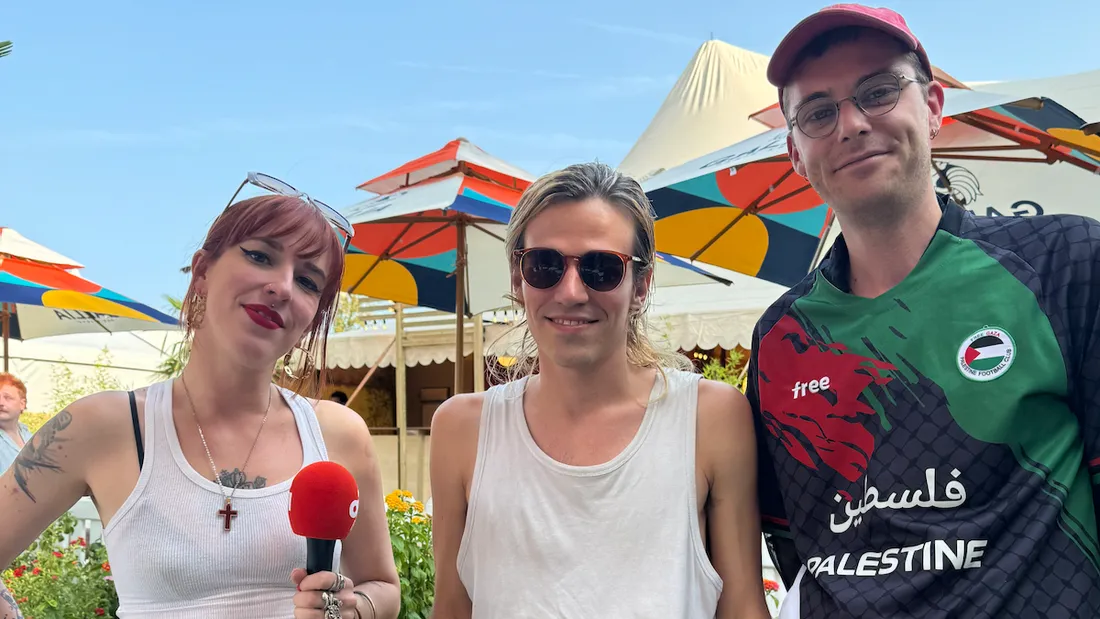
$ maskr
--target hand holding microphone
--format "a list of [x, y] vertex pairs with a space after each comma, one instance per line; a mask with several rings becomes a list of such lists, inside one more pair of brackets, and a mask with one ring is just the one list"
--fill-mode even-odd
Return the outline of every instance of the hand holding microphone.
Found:
[[354, 478], [343, 466], [327, 460], [307, 465], [295, 477], [290, 488], [291, 500], [289, 514], [291, 528], [295, 534], [306, 538], [307, 550], [306, 569], [296, 568], [290, 577], [300, 590], [293, 598], [296, 618], [335, 619], [358, 619], [356, 596], [351, 591], [356, 584], [332, 569], [336, 541], [345, 539], [350, 532], [357, 516], [359, 501], [358, 487]]

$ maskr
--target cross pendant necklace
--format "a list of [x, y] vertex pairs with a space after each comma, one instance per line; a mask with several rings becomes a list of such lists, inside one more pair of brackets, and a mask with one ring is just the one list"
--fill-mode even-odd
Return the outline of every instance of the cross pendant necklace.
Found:
[[[232, 520], [237, 517], [239, 513], [232, 505], [232, 499], [240, 485], [240, 480], [235, 483], [230, 494], [226, 495], [221, 478], [218, 474], [216, 465], [213, 459], [202, 429], [199, 423], [192, 398], [183, 375], [179, 378], [183, 385], [199, 435], [211, 465], [214, 475], [214, 480], [222, 494], [225, 502], [223, 508], [217, 511], [217, 516], [224, 521], [224, 531], [230, 532]], [[269, 388], [269, 397], [264, 416], [244, 463], [241, 468], [242, 473], [246, 468], [270, 412], [272, 393]]]
[[231, 531], [231, 519], [236, 517], [238, 515], [238, 511], [233, 509], [232, 504], [232, 498], [226, 498], [225, 507], [217, 512], [219, 516], [224, 516], [224, 531]]

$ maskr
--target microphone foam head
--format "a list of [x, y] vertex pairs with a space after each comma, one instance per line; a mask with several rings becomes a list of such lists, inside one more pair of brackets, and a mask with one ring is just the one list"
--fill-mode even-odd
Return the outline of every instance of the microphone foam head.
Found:
[[289, 517], [292, 530], [297, 535], [308, 538], [330, 540], [343, 540], [350, 532], [357, 516], [359, 501], [359, 493], [356, 481], [348, 470], [335, 462], [319, 461], [302, 468], [291, 483]]

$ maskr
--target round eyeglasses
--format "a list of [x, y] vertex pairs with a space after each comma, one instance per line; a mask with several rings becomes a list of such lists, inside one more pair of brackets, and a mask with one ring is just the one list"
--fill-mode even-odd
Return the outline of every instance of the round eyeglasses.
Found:
[[905, 76], [885, 73], [868, 78], [858, 86], [854, 95], [838, 100], [823, 97], [811, 99], [798, 107], [795, 112], [795, 118], [790, 122], [809, 138], [816, 139], [825, 138], [832, 134], [838, 124], [840, 104], [849, 100], [865, 115], [871, 117], [883, 116], [893, 110], [897, 105], [903, 88], [910, 83], [917, 83], [918, 80]]

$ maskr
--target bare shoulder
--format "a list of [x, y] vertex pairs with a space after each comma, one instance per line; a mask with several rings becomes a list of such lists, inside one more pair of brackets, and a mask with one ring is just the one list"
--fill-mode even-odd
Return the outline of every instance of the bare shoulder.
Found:
[[[45, 423], [39, 432], [59, 433], [63, 431], [79, 442], [97, 445], [97, 451], [105, 451], [101, 441], [118, 436], [133, 437], [128, 393], [123, 391], [105, 391], [83, 397], [70, 404]], [[144, 401], [144, 389], [134, 391], [139, 412]]]
[[373, 444], [370, 432], [365, 420], [356, 412], [346, 406], [330, 400], [318, 400], [308, 399], [313, 407], [328, 450], [337, 454], [354, 453], [373, 453]]
[[439, 436], [461, 438], [471, 433], [476, 437], [485, 400], [485, 392], [460, 394], [453, 396], [442, 403], [434, 413], [431, 428], [433, 437]]
[[441, 404], [433, 416], [431, 427], [431, 473], [433, 497], [437, 497], [436, 504], [446, 503], [449, 497], [458, 497], [451, 494], [461, 488], [465, 490], [464, 496], [468, 498], [468, 490], [473, 474], [477, 457], [480, 423], [486, 395], [482, 393], [457, 394]]
[[736, 388], [726, 383], [705, 379], [699, 382], [697, 435], [699, 448], [711, 461], [728, 462], [747, 451], [754, 454], [755, 440], [751, 407], [746, 397]]
[[733, 431], [752, 426], [751, 409], [749, 402], [743, 393], [733, 386], [723, 382], [706, 379], [701, 379], [699, 383], [698, 400], [698, 412], [700, 429], [706, 428], [712, 430], [726, 430]]

